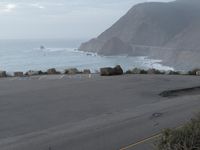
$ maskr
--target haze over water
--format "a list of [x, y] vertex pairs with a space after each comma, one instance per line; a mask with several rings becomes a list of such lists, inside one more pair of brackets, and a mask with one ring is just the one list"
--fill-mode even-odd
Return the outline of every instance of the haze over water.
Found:
[[[173, 69], [172, 68], [160, 65], [158, 60], [151, 60], [144, 57], [138, 57], [116, 56], [107, 57], [103, 56], [100, 56], [96, 54], [91, 54], [82, 52], [75, 50], [79, 45], [82, 41], [80, 40], [50, 39], [52, 40], [0, 40], [0, 70], [5, 70], [9, 72], [20, 71], [37, 70], [41, 70], [45, 71], [46, 69], [54, 67], [62, 71], [68, 68], [75, 67], [79, 69], [83, 69], [90, 68], [93, 72], [97, 71], [101, 67], [114, 66], [118, 64], [122, 65], [123, 69], [127, 70], [136, 67], [147, 69], [148, 68], [155, 68], [163, 70]], [[46, 49], [40, 49], [40, 46], [44, 46]]]

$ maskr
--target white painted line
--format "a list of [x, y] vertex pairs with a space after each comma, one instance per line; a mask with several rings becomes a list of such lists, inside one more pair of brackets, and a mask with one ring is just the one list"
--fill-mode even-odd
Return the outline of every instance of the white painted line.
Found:
[[48, 76], [44, 75], [40, 77], [39, 76], [39, 80], [40, 80], [47, 77]]
[[13, 81], [17, 79], [16, 77], [12, 77], [11, 79], [10, 77], [10, 81]]
[[92, 75], [90, 73], [89, 75], [89, 79], [91, 79]]
[[65, 78], [64, 77], [65, 75], [61, 75], [59, 79]]

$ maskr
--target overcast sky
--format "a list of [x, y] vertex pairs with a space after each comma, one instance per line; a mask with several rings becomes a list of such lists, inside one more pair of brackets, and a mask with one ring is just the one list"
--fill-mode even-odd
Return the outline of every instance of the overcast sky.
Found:
[[130, 9], [134, 5], [139, 2], [156, 1], [173, 1], [171, 0], [0, 0], [0, 39], [4, 39], [29, 38], [65, 38], [74, 39], [85, 38], [83, 39], [94, 37], [109, 27]]

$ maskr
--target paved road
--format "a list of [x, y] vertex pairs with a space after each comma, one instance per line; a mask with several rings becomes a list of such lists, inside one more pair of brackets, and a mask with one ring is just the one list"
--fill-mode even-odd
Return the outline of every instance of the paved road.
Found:
[[0, 149], [3, 150], [113, 150], [152, 149], [151, 144], [139, 144], [135, 146], [130, 146], [139, 141], [160, 132], [161, 129], [168, 127], [175, 127], [180, 125], [187, 121], [200, 110], [200, 91], [193, 94], [167, 98], [160, 97], [159, 95], [162, 91], [182, 88], [186, 88], [200, 85], [200, 77], [190, 76], [176, 76], [154, 75], [128, 75], [112, 77], [100, 77], [94, 74], [92, 77], [86, 76], [69, 76], [57, 75], [55, 76], [46, 76], [26, 78], [14, 78], [0, 79]]

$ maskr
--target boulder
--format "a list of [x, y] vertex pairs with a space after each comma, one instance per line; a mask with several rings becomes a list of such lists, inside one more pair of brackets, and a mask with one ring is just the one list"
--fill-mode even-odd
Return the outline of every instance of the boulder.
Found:
[[173, 70], [170, 71], [166, 74], [171, 75], [180, 75], [181, 73], [177, 71], [171, 71]]
[[14, 72], [14, 76], [17, 77], [23, 77], [24, 76], [23, 72]]
[[[48, 73], [46, 72], [44, 72], [40, 70], [38, 72], [39, 75], [44, 75]], [[56, 72], [59, 74], [61, 72]]]
[[83, 74], [91, 74], [91, 71], [88, 69], [84, 69], [83, 72]]
[[122, 75], [123, 74], [123, 70], [120, 65], [118, 65], [112, 69], [114, 69], [114, 75]]
[[132, 71], [131, 70], [127, 70], [126, 73], [127, 74], [132, 74]]
[[81, 72], [76, 68], [69, 68], [71, 69], [66, 69], [65, 72], [65, 74], [77, 74]]
[[58, 73], [55, 68], [52, 68], [47, 70], [47, 74], [58, 74]]
[[0, 71], [0, 78], [2, 78], [7, 77], [6, 71]]
[[159, 71], [161, 70], [154, 69], [150, 69], [146, 72], [148, 72], [148, 74], [164, 74], [164, 72]]
[[64, 74], [68, 74], [69, 70], [67, 68], [64, 72]]
[[136, 68], [132, 69], [134, 70], [129, 70], [125, 73], [128, 74], [147, 74], [149, 72], [147, 70]]
[[110, 67], [104, 67], [106, 68], [101, 68], [100, 71], [101, 76], [109, 76], [114, 75], [114, 69]]
[[101, 68], [100, 71], [101, 76], [107, 76], [118, 75], [122, 75], [123, 74], [123, 70], [120, 65], [115, 66], [117, 67], [111, 68], [112, 67]]
[[155, 74], [155, 69], [149, 69], [147, 70], [148, 74]]
[[42, 71], [35, 71], [31, 70], [27, 72], [26, 75], [31, 76], [41, 75], [44, 74]]
[[140, 73], [141, 74], [147, 74], [148, 72], [146, 70], [142, 69]]
[[199, 76], [200, 76], [200, 71], [196, 71], [196, 75]]
[[195, 69], [190, 71], [189, 70], [188, 75], [196, 75], [196, 73], [198, 70], [199, 69]]

